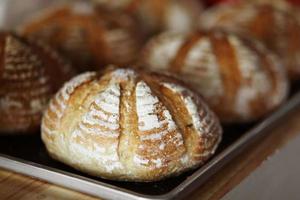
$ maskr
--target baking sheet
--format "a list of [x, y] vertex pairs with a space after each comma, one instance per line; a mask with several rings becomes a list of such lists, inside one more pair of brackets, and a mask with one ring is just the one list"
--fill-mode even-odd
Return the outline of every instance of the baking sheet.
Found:
[[[179, 185], [188, 177], [193, 175], [196, 170], [191, 171], [177, 177], [168, 179], [163, 181], [152, 183], [137, 183], [125, 182], [111, 181], [86, 175], [67, 166], [50, 158], [47, 153], [45, 148], [38, 134], [35, 136], [4, 136], [0, 137], [0, 154], [6, 155], [24, 160], [25, 161], [35, 163], [57, 169], [87, 177], [119, 187], [125, 188], [132, 191], [147, 195], [161, 195], [169, 192], [173, 189]], [[238, 138], [241, 132], [248, 128], [247, 126], [243, 126], [239, 127], [235, 127], [231, 130], [227, 129], [226, 132], [232, 136], [225, 138], [217, 152], [217, 154], [220, 153], [234, 141]]]

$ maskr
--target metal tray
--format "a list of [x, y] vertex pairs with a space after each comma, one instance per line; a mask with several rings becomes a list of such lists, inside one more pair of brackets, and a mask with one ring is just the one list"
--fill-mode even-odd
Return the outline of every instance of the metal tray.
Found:
[[129, 200], [156, 199], [162, 200], [173, 199], [180, 199], [187, 195], [194, 189], [204, 184], [206, 180], [256, 140], [267, 134], [271, 128], [300, 105], [300, 92], [296, 93], [294, 88], [291, 98], [282, 106], [262, 121], [256, 123], [224, 127], [224, 138], [214, 157], [207, 162], [204, 166], [176, 177], [162, 181], [151, 183], [139, 183], [111, 181], [86, 175], [54, 160], [49, 157], [43, 144], [38, 134], [34, 136], [0, 136], [0, 167], [24, 174], [78, 191], [102, 198], [121, 200], [125, 199]]

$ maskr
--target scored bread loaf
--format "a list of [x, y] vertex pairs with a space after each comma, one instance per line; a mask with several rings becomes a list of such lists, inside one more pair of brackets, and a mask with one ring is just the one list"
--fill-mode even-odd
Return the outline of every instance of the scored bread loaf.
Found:
[[0, 69], [0, 134], [32, 133], [39, 129], [42, 113], [46, 106], [51, 95], [54, 93], [60, 88], [64, 81], [68, 80], [74, 73], [69, 65], [52, 50], [41, 43], [36, 43], [20, 37], [12, 33], [6, 32], [0, 32], [0, 58], [1, 62]]
[[95, 72], [87, 72], [76, 77], [67, 83], [62, 88], [51, 101], [49, 106], [44, 115], [42, 122], [42, 139], [48, 151], [52, 157], [77, 169], [90, 174], [108, 179], [128, 181], [155, 181], [184, 172], [189, 169], [197, 167], [213, 155], [222, 137], [222, 130], [218, 120], [198, 95], [174, 79], [166, 76], [129, 69], [122, 68], [120, 69], [110, 69], [102, 76]]
[[125, 12], [132, 16], [137, 20], [144, 31], [151, 34], [156, 33], [160, 31], [169, 30], [182, 32], [186, 32], [197, 29], [197, 21], [203, 8], [201, 2], [197, 0], [145, 0], [141, 1], [133, 0], [121, 0], [117, 1], [105, 0], [93, 0], [96, 2], [103, 8], [113, 10], [117, 10]]
[[187, 82], [207, 100], [207, 102], [220, 118], [222, 122], [231, 123], [249, 122], [260, 118], [272, 111], [284, 101], [288, 92], [288, 82], [284, 68], [276, 56], [269, 51], [259, 42], [230, 33], [218, 30], [200, 31], [189, 34], [168, 33], [164, 33], [154, 38], [147, 44], [142, 52], [141, 61], [141, 65], [155, 71], [164, 71], [176, 74]]
[[229, 6], [223, 5], [217, 6], [204, 12], [203, 13], [200, 19], [200, 24], [202, 28], [209, 29], [219, 27], [228, 30], [250, 35], [262, 41], [266, 46], [279, 55], [287, 69], [290, 79], [300, 79], [300, 73], [300, 20], [297, 20], [296, 14], [292, 11], [288, 9], [278, 9], [271, 5], [264, 5], [244, 4], [240, 4]]
[[135, 61], [140, 45], [140, 36], [133, 20], [127, 15], [120, 13], [99, 12], [94, 5], [80, 2], [70, 4], [57, 6], [42, 11], [38, 14], [34, 16], [19, 28], [20, 33], [24, 35], [45, 41], [50, 45], [58, 50], [65, 56], [70, 59], [77, 68], [81, 71], [91, 70], [93, 65], [96, 70], [101, 69], [107, 64], [111, 64], [126, 65]]

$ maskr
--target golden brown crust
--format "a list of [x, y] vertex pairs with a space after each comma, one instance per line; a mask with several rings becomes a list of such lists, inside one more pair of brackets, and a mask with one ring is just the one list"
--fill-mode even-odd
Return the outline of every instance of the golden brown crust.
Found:
[[[242, 84], [248, 84], [249, 80], [245, 80], [239, 65], [238, 59], [239, 55], [236, 52], [240, 50], [235, 48], [231, 43], [229, 37], [224, 37], [218, 38], [214, 37], [211, 39], [215, 42], [212, 43], [214, 48], [214, 52], [220, 66], [220, 74], [222, 74], [223, 84], [224, 89], [226, 93], [221, 99], [218, 104], [214, 107], [217, 113], [224, 113], [224, 116], [221, 118], [235, 118], [236, 120], [239, 118], [239, 114], [231, 113], [234, 108], [233, 102], [235, 102], [240, 89]], [[251, 113], [256, 116], [264, 115], [257, 113], [251, 109]], [[244, 38], [242, 43], [246, 44], [248, 40]], [[255, 54], [258, 53], [256, 50], [253, 50]], [[223, 106], [225, 105], [232, 105], [230, 106]], [[247, 77], [250, 79], [252, 77]], [[259, 98], [256, 99], [260, 100]], [[255, 117], [253, 118], [259, 118]], [[251, 39], [250, 42], [251, 44]], [[265, 112], [267, 111], [262, 111]]]
[[1, 134], [15, 134], [34, 133], [38, 131], [41, 119], [42, 113], [47, 104], [50, 97], [60, 86], [74, 74], [70, 66], [52, 50], [42, 44], [35, 43], [12, 33], [5, 32], [1, 32], [0, 37], [0, 56], [1, 60], [0, 71], [0, 130]]
[[177, 73], [181, 71], [181, 69], [184, 65], [185, 60], [189, 52], [196, 42], [200, 40], [202, 36], [203, 36], [201, 32], [196, 32], [195, 34], [191, 34], [188, 38], [180, 48], [177, 52], [176, 56], [175, 56], [170, 65], [170, 71]]
[[148, 43], [142, 52], [141, 65], [146, 66], [151, 70], [160, 71], [169, 71], [174, 72], [180, 77], [189, 83], [201, 94], [202, 94], [214, 111], [216, 112], [223, 122], [245, 122], [259, 119], [282, 103], [287, 96], [288, 88], [288, 82], [283, 67], [277, 57], [267, 50], [258, 42], [249, 38], [244, 37], [218, 30], [211, 31], [203, 31], [192, 33], [188, 35], [180, 34], [165, 33], [158, 36]]
[[271, 5], [254, 5], [245, 3], [243, 4], [238, 4], [234, 6], [219, 6], [205, 12], [201, 18], [201, 26], [205, 28], [211, 28], [220, 27], [232, 31], [239, 32], [253, 36], [262, 41], [265, 45], [276, 53], [281, 57], [291, 79], [297, 79], [300, 75], [300, 61], [299, 57], [300, 49], [300, 41], [299, 37], [300, 31], [300, 20], [297, 20], [296, 12], [290, 6], [285, 9], [278, 9]]
[[195, 0], [133, 0], [114, 1], [106, 0], [102, 1], [94, 0], [103, 9], [122, 11], [134, 17], [139, 24], [143, 31], [149, 36], [158, 33], [162, 31], [169, 30], [178, 32], [188, 32], [197, 29], [197, 21], [202, 9], [201, 1]]
[[154, 181], [173, 176], [200, 165], [213, 155], [222, 137], [222, 130], [218, 120], [205, 104], [199, 96], [175, 79], [165, 76], [138, 70], [124, 69], [108, 69], [103, 76], [93, 72], [80, 75], [69, 82], [60, 90], [52, 100], [43, 118], [42, 125], [42, 138], [51, 156], [75, 168], [87, 173], [109, 179], [128, 181]]
[[[167, 85], [169, 86], [159, 84], [159, 88], [157, 94], [161, 94], [161, 100], [168, 108], [173, 114], [174, 120], [178, 126], [183, 136], [184, 141], [185, 151], [192, 157], [202, 163], [206, 161], [211, 155], [204, 153], [213, 149], [215, 144], [219, 142], [220, 138], [215, 136], [215, 132], [218, 132], [221, 128], [219, 123], [215, 123], [209, 120], [207, 121], [204, 119], [217, 119], [214, 113], [210, 112], [209, 109], [200, 96], [197, 92], [193, 90], [183, 82], [170, 77], [166, 75], [154, 73], [152, 71], [151, 77], [154, 82], [164, 82], [181, 85], [190, 89], [186, 90], [174, 90], [171, 85]], [[202, 123], [205, 124], [207, 134], [203, 135], [203, 137], [197, 137], [199, 136], [195, 133], [199, 132], [193, 124], [193, 118], [189, 112], [190, 112], [186, 105], [187, 98], [189, 98], [197, 104], [196, 112], [199, 112], [200, 119], [203, 119]], [[155, 85], [151, 83], [153, 89], [155, 90]]]
[[81, 71], [86, 71], [92, 69], [102, 69], [107, 64], [111, 64], [125, 65], [133, 63], [139, 50], [141, 37], [136, 28], [133, 20], [128, 16], [124, 14], [104, 12], [104, 11], [99, 12], [92, 5], [82, 4], [74, 4], [53, 8], [44, 11], [22, 26], [20, 32], [25, 35], [43, 40], [47, 42], [53, 47], [57, 49], [64, 55], [70, 59]]

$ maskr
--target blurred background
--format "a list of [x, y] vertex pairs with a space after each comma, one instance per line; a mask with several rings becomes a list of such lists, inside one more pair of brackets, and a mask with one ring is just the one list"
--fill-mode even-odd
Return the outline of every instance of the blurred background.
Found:
[[[23, 22], [26, 17], [31, 15], [34, 11], [51, 6], [51, 5], [69, 2], [72, 2], [72, 0], [21, 0], [23, 1], [15, 0], [0, 0], [0, 24], [1, 28], [15, 27]], [[205, 8], [218, 4], [233, 4], [243, 2], [268, 3], [284, 8], [289, 5], [296, 6], [300, 6], [300, 0], [199, 0], [200, 4]], [[99, 3], [105, 2], [105, 0], [93, 0]], [[117, 2], [116, 0], [112, 0], [112, 2]], [[89, 1], [87, 0], [81, 0], [84, 1]]]

